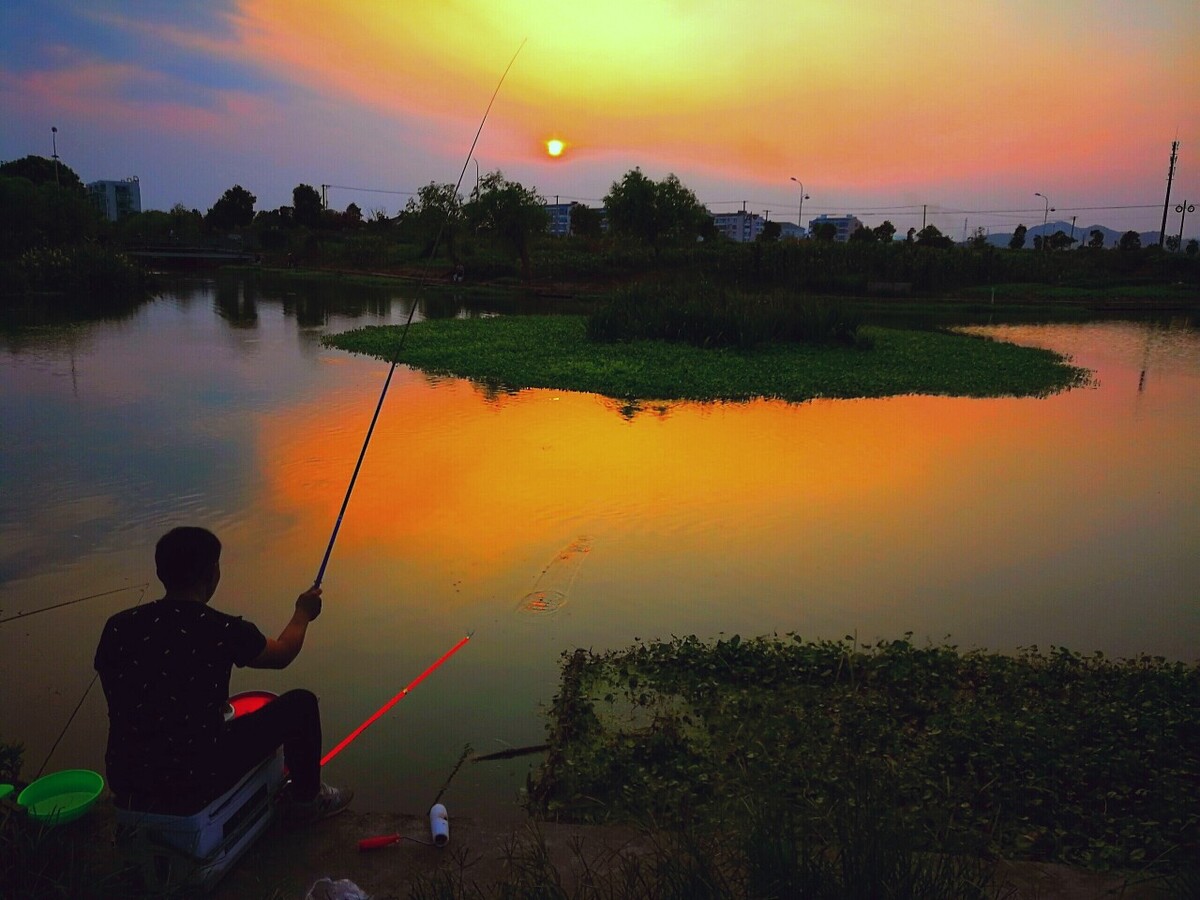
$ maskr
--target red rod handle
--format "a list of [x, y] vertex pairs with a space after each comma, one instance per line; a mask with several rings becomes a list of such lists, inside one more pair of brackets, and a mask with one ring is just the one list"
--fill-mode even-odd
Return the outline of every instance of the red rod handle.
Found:
[[380, 848], [402, 840], [402, 836], [398, 834], [379, 836], [367, 838], [360, 840], [358, 846], [359, 851], [363, 851]]
[[391, 708], [470, 640], [471, 635], [469, 633], [431, 665], [407, 686], [394, 696], [326, 754], [320, 761], [320, 765], [324, 766], [354, 740], [368, 727]]

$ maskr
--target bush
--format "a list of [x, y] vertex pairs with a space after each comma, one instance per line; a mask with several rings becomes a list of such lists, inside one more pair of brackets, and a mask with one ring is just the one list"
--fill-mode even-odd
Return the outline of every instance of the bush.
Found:
[[866, 338], [859, 335], [860, 317], [833, 302], [799, 298], [782, 292], [751, 294], [701, 283], [655, 287], [642, 286], [622, 291], [588, 318], [587, 335], [593, 341], [610, 342], [646, 339], [685, 343], [704, 348], [734, 347], [745, 350], [771, 342], [866, 346]]
[[36, 248], [25, 252], [18, 260], [22, 286], [25, 291], [50, 293], [83, 294], [92, 297], [127, 297], [141, 292], [144, 287], [144, 274], [127, 256], [90, 244], [60, 248]]

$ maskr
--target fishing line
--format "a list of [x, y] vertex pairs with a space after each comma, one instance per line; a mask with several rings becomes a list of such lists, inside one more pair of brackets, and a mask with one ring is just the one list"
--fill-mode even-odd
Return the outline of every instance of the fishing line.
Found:
[[[381, 410], [417, 307], [423, 281], [420, 282], [394, 355], [347, 490], [337, 517], [332, 533], [313, 586], [320, 587], [368, 446]], [[457, 196], [485, 123], [500, 89], [517, 57], [526, 43], [527, 37], [520, 44], [501, 77], [483, 115], [454, 189], [454, 196]], [[434, 259], [449, 220], [448, 213], [438, 230], [429, 259]]]
[[[99, 676], [98, 670], [93, 676], [71, 715], [43, 761], [36, 774], [34, 780], [41, 776], [50, 759], [68, 730]], [[140, 606], [148, 587], [148, 583], [141, 585], [141, 593], [135, 606]]]
[[436, 805], [440, 800], [464, 762], [472, 752], [472, 748], [469, 742], [464, 747], [463, 751], [458, 761], [443, 785], [435, 797], [432, 805]]
[[32, 616], [41, 613], [57, 609], [89, 600], [106, 596], [125, 591], [140, 589], [144, 592], [148, 588], [149, 582], [138, 585], [128, 586], [107, 591], [56, 604], [27, 612], [20, 612], [16, 615], [0, 619], [1, 624]]

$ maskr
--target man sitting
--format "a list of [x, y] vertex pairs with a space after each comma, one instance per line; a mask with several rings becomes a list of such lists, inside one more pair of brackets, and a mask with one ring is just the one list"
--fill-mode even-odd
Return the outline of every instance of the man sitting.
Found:
[[187, 815], [202, 809], [282, 745], [291, 780], [284, 792], [288, 819], [310, 821], [341, 812], [353, 795], [320, 782], [321, 728], [316, 696], [308, 690], [290, 690], [256, 711], [224, 722], [232, 666], [283, 669], [301, 650], [309, 623], [321, 614], [321, 589], [314, 587], [298, 595], [291, 620], [276, 639], [266, 638], [254, 624], [208, 607], [220, 579], [220, 541], [204, 528], [180, 527], [161, 537], [155, 551], [157, 574], [166, 591], [161, 599], [120, 612], [107, 621], [94, 660], [108, 703], [110, 727], [106, 755], [108, 781], [121, 807], [161, 814]]

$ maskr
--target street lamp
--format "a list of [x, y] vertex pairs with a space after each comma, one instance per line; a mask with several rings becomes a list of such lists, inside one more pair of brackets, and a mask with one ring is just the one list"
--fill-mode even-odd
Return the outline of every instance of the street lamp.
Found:
[[805, 192], [803, 182], [793, 176], [789, 179], [800, 185], [800, 196], [798, 214], [798, 224], [802, 231], [804, 228], [802, 218], [803, 201], [808, 198]]
[[1048, 249], [1048, 240], [1047, 231], [1048, 213], [1052, 208], [1049, 199], [1043, 194], [1039, 192], [1035, 192], [1035, 195], [1043, 198], [1045, 205], [1042, 238], [1042, 250]]
[[1195, 211], [1195, 206], [1185, 201], [1175, 207], [1175, 211], [1180, 213], [1180, 225], [1179, 232], [1178, 249], [1183, 250], [1183, 240], [1182, 242], [1184, 222], [1186, 214]]

